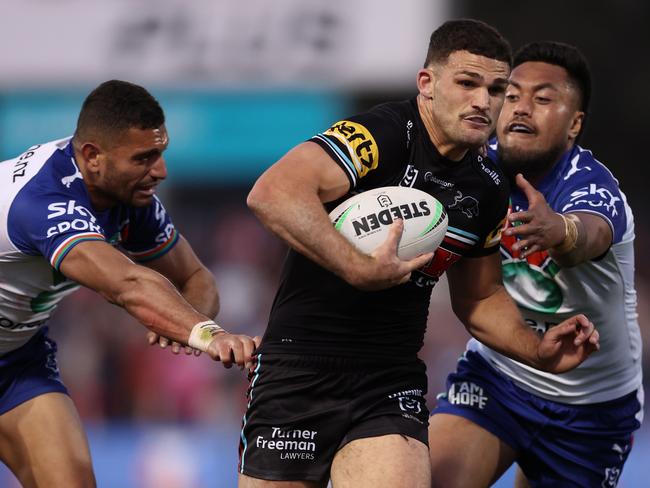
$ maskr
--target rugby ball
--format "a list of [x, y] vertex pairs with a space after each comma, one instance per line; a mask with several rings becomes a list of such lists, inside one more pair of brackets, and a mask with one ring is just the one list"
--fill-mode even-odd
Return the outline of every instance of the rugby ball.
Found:
[[353, 196], [341, 203], [328, 214], [335, 228], [358, 248], [362, 252], [369, 254], [386, 240], [388, 233], [388, 229], [395, 219], [400, 218], [404, 220], [404, 230], [398, 246], [398, 256], [406, 261], [422, 254], [435, 251], [443, 240], [448, 224], [448, 217], [444, 207], [439, 201], [429, 194], [420, 190], [408, 187], [391, 186], [369, 190]]

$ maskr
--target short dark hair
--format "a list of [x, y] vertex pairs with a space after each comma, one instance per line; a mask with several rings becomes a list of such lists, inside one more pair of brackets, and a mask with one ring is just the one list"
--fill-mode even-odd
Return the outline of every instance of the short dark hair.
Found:
[[129, 82], [118, 80], [110, 80], [101, 84], [90, 93], [83, 103], [78, 119], [75, 137], [87, 137], [90, 133], [109, 136], [113, 136], [131, 128], [144, 129], [156, 129], [163, 125], [165, 121], [164, 113], [158, 102], [145, 88]]
[[562, 67], [567, 71], [570, 79], [579, 91], [580, 97], [579, 109], [587, 114], [591, 95], [591, 72], [587, 61], [585, 57], [577, 47], [564, 43], [552, 41], [536, 41], [523, 46], [515, 53], [513, 67], [515, 67], [526, 62], [541, 62]]
[[457, 51], [465, 50], [471, 53], [505, 62], [510, 65], [512, 61], [512, 51], [509, 43], [495, 28], [482, 21], [471, 19], [459, 19], [445, 22], [431, 34], [426, 60], [424, 64], [424, 68], [433, 63], [445, 62], [451, 53]]

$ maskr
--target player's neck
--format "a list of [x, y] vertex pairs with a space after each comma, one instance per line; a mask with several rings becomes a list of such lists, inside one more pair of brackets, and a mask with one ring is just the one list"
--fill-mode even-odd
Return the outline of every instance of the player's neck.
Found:
[[448, 140], [437, 125], [435, 124], [430, 104], [426, 103], [421, 93], [417, 98], [417, 102], [419, 113], [431, 141], [436, 148], [440, 155], [452, 161], [461, 161], [469, 149], [465, 146], [461, 146]]
[[542, 181], [560, 164], [569, 150], [573, 147], [573, 143], [567, 144], [567, 146], [555, 153], [549, 153], [545, 161], [541, 160], [536, 165], [530, 165], [530, 167], [525, 170], [521, 171], [524, 177], [534, 186], [538, 185]]

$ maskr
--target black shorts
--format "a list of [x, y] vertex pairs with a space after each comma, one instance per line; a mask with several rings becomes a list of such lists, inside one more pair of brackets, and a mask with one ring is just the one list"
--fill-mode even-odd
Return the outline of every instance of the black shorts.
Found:
[[279, 354], [259, 354], [257, 368], [251, 376], [247, 411], [244, 417], [240, 443], [239, 472], [257, 478], [269, 480], [302, 480], [319, 481], [327, 479], [335, 453], [348, 442], [356, 439], [393, 434], [399, 434], [416, 439], [427, 445], [428, 411], [425, 400], [427, 382], [425, 365], [417, 359], [410, 363], [397, 365], [337, 357], [309, 357]]

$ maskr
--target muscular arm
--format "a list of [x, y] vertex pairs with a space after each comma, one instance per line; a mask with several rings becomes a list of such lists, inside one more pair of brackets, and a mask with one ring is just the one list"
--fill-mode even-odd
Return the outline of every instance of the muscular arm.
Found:
[[[578, 234], [575, 248], [563, 253], [558, 251], [555, 245], [548, 250], [554, 261], [563, 267], [570, 267], [601, 256], [608, 250], [612, 243], [613, 236], [611, 228], [603, 218], [596, 215], [580, 212], [570, 214], [575, 217], [574, 222], [575, 222]], [[562, 222], [562, 234], [564, 237], [564, 222]]]
[[425, 264], [431, 255], [408, 261], [401, 261], [396, 257], [395, 248], [401, 232], [401, 221], [393, 231], [390, 250], [382, 246], [371, 256], [360, 253], [343, 237], [333, 227], [322, 203], [334, 200], [346, 194], [349, 189], [349, 182], [342, 169], [316, 143], [306, 142], [294, 148], [264, 173], [257, 181], [247, 199], [248, 205], [264, 225], [295, 249], [323, 267], [338, 275], [353, 285], [370, 289], [386, 288], [408, 280], [411, 271]]
[[353, 264], [368, 258], [357, 252], [339, 233], [333, 229], [328, 216], [323, 207], [322, 202], [331, 201], [342, 196], [348, 191], [349, 183], [344, 173], [316, 143], [306, 142], [294, 148], [270, 168], [258, 179], [248, 197], [247, 204], [264, 225], [294, 248], [320, 265], [347, 279], [346, 273], [353, 267], [344, 263]]
[[153, 332], [183, 343], [187, 343], [190, 331], [195, 323], [210, 320], [207, 316], [200, 313], [185, 301], [170, 281], [159, 273], [143, 266], [135, 264], [108, 244], [104, 242], [91, 241], [78, 244], [70, 251], [61, 264], [61, 271], [69, 278], [99, 293], [110, 302], [123, 308]]
[[540, 340], [536, 333], [525, 324], [518, 309], [501, 283], [501, 266], [499, 253], [479, 258], [463, 258], [452, 266], [447, 272], [452, 308], [470, 334], [483, 343], [503, 354], [513, 357], [519, 361], [535, 366], [538, 361], [537, 350]]
[[217, 286], [214, 276], [202, 263], [196, 255], [186, 239], [181, 236], [178, 242], [171, 251], [158, 259], [145, 263], [147, 267], [161, 274], [170, 280], [180, 292], [183, 297], [199, 312], [213, 319], [218, 314], [220, 305]]
[[499, 253], [479, 258], [463, 258], [447, 271], [450, 289], [452, 308], [472, 336], [495, 350], [516, 360], [536, 368], [556, 373], [569, 370], [581, 363], [592, 352], [598, 348], [598, 335], [593, 326], [583, 315], [573, 317], [552, 328], [541, 338], [525, 323], [517, 307], [501, 283], [501, 266]]
[[[89, 241], [78, 244], [70, 251], [61, 264], [61, 271], [69, 278], [98, 292], [110, 302], [122, 307], [151, 331], [177, 342], [187, 344], [194, 326], [209, 320], [208, 316], [198, 312], [188, 303], [169, 280], [156, 271], [134, 263], [107, 243], [99, 241]], [[242, 367], [250, 362], [256, 345], [253, 339], [245, 336], [230, 334], [224, 331], [198, 330], [209, 333], [208, 338], [202, 336], [205, 346], [204, 350], [214, 359], [222, 361], [227, 368], [234, 362]]]

